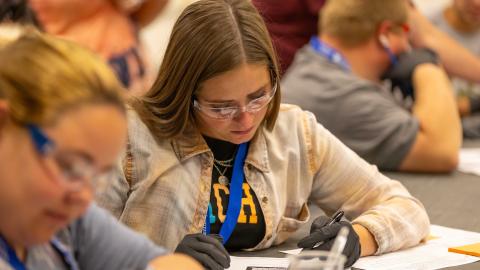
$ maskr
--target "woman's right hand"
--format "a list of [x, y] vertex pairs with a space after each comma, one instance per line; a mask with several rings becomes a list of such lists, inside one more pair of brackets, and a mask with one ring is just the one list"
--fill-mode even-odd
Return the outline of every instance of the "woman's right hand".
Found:
[[183, 239], [178, 245], [175, 251], [177, 253], [182, 253], [188, 255], [192, 257], [202, 264], [206, 269], [213, 270], [222, 270], [230, 267], [230, 257], [227, 251], [222, 244], [221, 237], [216, 235], [212, 236], [202, 234], [192, 234], [186, 235]]

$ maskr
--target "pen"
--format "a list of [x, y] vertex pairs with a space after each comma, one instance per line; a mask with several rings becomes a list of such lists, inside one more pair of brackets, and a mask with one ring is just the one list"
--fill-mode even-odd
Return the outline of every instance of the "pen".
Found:
[[[336, 222], [339, 222], [343, 216], [345, 211], [339, 210], [332, 216], [331, 220], [324, 226], [329, 226]], [[324, 242], [322, 241], [317, 243], [311, 248], [314, 249], [323, 244]]]

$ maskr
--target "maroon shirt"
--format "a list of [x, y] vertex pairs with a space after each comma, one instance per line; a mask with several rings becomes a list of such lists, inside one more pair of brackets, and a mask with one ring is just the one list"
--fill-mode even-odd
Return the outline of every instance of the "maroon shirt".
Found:
[[308, 42], [310, 37], [317, 34], [318, 15], [321, 8], [324, 4], [326, 0], [284, 0], [280, 1], [276, 0], [252, 0], [252, 2], [257, 8], [263, 17], [271, 36], [281, 64], [282, 74], [287, 69], [293, 60], [296, 51]]

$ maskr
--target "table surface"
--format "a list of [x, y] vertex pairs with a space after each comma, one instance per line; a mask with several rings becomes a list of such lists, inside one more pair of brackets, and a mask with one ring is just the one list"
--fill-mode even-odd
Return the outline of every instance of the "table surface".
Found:
[[[444, 226], [471, 231], [480, 232], [480, 176], [471, 175], [456, 171], [450, 174], [416, 174], [389, 172], [385, 172], [386, 175], [403, 183], [413, 196], [419, 199], [424, 205], [429, 215], [431, 223]], [[286, 242], [282, 245], [261, 251], [249, 252], [235, 252], [231, 255], [238, 256], [281, 257], [285, 256], [277, 250], [295, 249], [297, 241], [307, 234], [310, 225], [308, 224], [296, 233]], [[480, 262], [455, 267], [445, 268], [446, 269], [477, 270], [480, 269]], [[478, 141], [464, 141], [464, 147], [480, 147], [480, 140]], [[318, 216], [322, 211], [313, 205], [312, 214], [313, 217]]]

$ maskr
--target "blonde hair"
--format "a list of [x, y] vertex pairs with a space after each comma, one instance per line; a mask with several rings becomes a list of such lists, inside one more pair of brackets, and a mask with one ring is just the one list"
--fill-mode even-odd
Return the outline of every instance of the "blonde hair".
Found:
[[26, 31], [34, 31], [32, 28], [28, 27], [24, 27], [18, 24], [10, 23], [1, 23], [0, 26], [0, 48], [1, 48], [14, 41], [20, 37]]
[[[248, 0], [201, 0], [192, 4], [185, 9], [175, 24], [171, 36], [161, 67], [153, 87], [141, 99], [133, 99], [131, 103], [147, 126], [157, 139], [166, 138], [172, 138], [183, 134], [190, 128], [195, 127], [195, 120], [193, 114], [193, 97], [205, 81], [224, 72], [234, 69], [243, 63], [254, 64], [265, 64], [270, 70], [272, 78], [272, 83], [279, 80], [279, 76], [277, 60], [266, 26], [258, 12]], [[270, 104], [264, 121], [268, 128], [272, 129], [275, 123], [280, 104], [280, 89], [277, 89], [276, 95]]]
[[17, 124], [33, 124], [44, 125], [53, 124], [59, 115], [65, 111], [85, 104], [96, 103], [113, 105], [123, 112], [124, 107], [120, 92], [121, 87], [112, 72], [101, 60], [86, 50], [72, 43], [54, 38], [31, 30], [26, 30], [18, 37], [5, 35], [6, 31], [0, 29], [0, 52], [0, 98], [8, 101], [10, 116]]
[[405, 0], [328, 0], [326, 4], [321, 11], [319, 22], [319, 28], [322, 34], [326, 34], [336, 37], [346, 46], [357, 46], [367, 41], [375, 35], [379, 25], [384, 21], [389, 21], [399, 26], [407, 22], [408, 18], [408, 14], [407, 5]]

